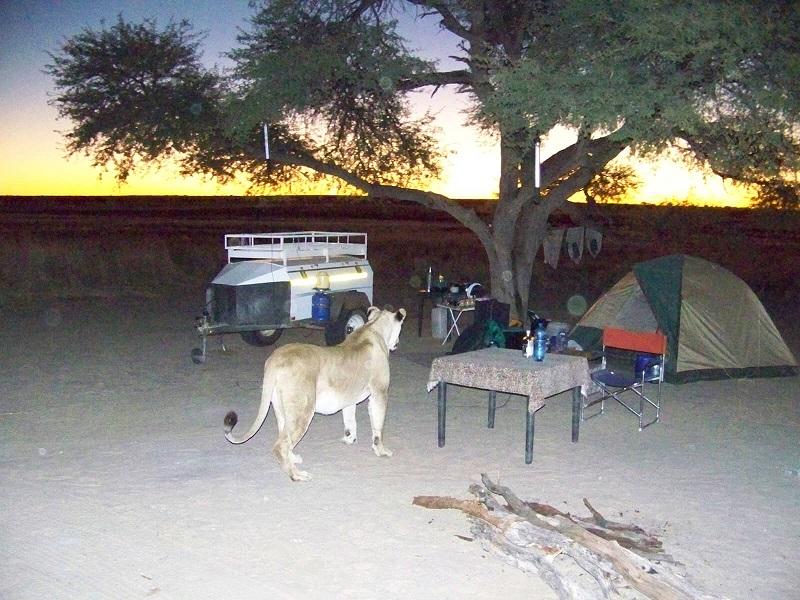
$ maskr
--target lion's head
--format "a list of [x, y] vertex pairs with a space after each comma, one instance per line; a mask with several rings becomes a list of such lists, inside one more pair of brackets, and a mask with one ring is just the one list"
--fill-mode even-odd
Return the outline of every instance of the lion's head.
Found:
[[407, 313], [405, 309], [401, 308], [395, 311], [380, 308], [373, 306], [368, 309], [368, 324], [377, 331], [385, 341], [389, 350], [392, 351], [397, 347], [402, 326]]

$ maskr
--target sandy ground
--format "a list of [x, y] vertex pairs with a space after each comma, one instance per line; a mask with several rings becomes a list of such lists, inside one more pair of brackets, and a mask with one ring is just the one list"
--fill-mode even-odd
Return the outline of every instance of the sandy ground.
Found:
[[[369, 449], [367, 408], [357, 410], [362, 440], [352, 448], [341, 443], [341, 416], [317, 416], [299, 448], [313, 481], [293, 484], [279, 469], [270, 452], [276, 426], [271, 414], [258, 436], [242, 447], [228, 444], [222, 434], [222, 416], [233, 407], [247, 423], [257, 408], [263, 361], [269, 350], [253, 348], [230, 336], [227, 354], [216, 349], [202, 367], [190, 363], [194, 298], [172, 303], [156, 299], [60, 302], [37, 312], [3, 315], [0, 366], [0, 599], [169, 599], [413, 599], [554, 598], [541, 580], [507, 565], [469, 538], [469, 523], [462, 513], [433, 511], [411, 506], [415, 494], [468, 496], [467, 488], [483, 471], [524, 497], [584, 515], [583, 497], [611, 518], [637, 523], [662, 535], [666, 551], [685, 564], [693, 582], [708, 592], [739, 599], [800, 598], [800, 387], [796, 378], [709, 382], [666, 387], [663, 422], [638, 433], [633, 418], [617, 406], [582, 425], [580, 443], [571, 444], [569, 394], [552, 397], [537, 415], [534, 463], [524, 465], [524, 403], [520, 397], [499, 397], [496, 428], [487, 430], [485, 395], [454, 387], [449, 394], [447, 446], [437, 448], [435, 395], [424, 391], [430, 357], [442, 350], [436, 339], [416, 337], [416, 320], [410, 319], [391, 362], [393, 383], [385, 439], [395, 456], [378, 460]], [[322, 342], [321, 332], [293, 331], [282, 339]]]

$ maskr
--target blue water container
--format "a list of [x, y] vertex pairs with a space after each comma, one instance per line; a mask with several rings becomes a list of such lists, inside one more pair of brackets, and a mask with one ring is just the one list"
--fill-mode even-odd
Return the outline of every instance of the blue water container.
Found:
[[533, 357], [535, 361], [540, 361], [544, 360], [545, 355], [547, 348], [547, 331], [542, 327], [538, 327], [535, 331]]
[[312, 320], [316, 322], [326, 322], [330, 320], [330, 307], [331, 305], [330, 296], [323, 291], [319, 290], [312, 296]]

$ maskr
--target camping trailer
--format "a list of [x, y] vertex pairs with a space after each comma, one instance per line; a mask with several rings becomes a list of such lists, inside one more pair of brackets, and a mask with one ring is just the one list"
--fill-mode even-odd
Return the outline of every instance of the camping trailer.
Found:
[[373, 295], [373, 272], [367, 258], [367, 233], [300, 231], [296, 232], [251, 234], [225, 234], [224, 241], [228, 262], [207, 287], [203, 315], [197, 319], [196, 328], [202, 340], [202, 347], [192, 350], [192, 358], [197, 364], [205, 362], [208, 336], [237, 332], [250, 345], [263, 346], [275, 343], [285, 328], [304, 327], [324, 329], [326, 345], [339, 344], [347, 334], [365, 323]]
[[670, 255], [639, 263], [591, 306], [569, 335], [585, 350], [600, 349], [603, 328], [610, 327], [635, 331], [660, 331], [666, 335], [668, 342], [664, 380], [671, 383], [729, 378], [797, 375], [797, 362], [757, 296], [743, 280], [719, 265], [699, 258], [685, 255]]

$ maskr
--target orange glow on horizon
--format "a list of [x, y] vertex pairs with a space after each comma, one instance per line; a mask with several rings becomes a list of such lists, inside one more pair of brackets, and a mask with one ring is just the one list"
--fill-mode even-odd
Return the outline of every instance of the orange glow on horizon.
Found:
[[[223, 185], [199, 176], [185, 178], [180, 176], [176, 166], [168, 164], [159, 169], [151, 168], [133, 174], [125, 184], [118, 184], [112, 174], [93, 167], [89, 159], [81, 156], [64, 157], [62, 138], [54, 131], [25, 130], [21, 127], [14, 127], [0, 139], [0, 195], [13, 196], [120, 196], [124, 195], [185, 196], [245, 196], [248, 188], [244, 176], [239, 181]], [[472, 129], [463, 127], [463, 118], [451, 113], [437, 120], [446, 155], [443, 165], [443, 177], [429, 186], [430, 190], [452, 198], [467, 199], [491, 199], [497, 197], [497, 182], [499, 175], [499, 154], [496, 143]], [[627, 201], [635, 203], [683, 203], [720, 206], [748, 206], [748, 194], [740, 188], [726, 184], [719, 178], [688, 170], [679, 164], [665, 159], [655, 163], [634, 163], [642, 183]], [[272, 191], [273, 196], [296, 193], [321, 194], [339, 194], [335, 186], [323, 185], [313, 189]], [[562, 132], [545, 141], [543, 148], [545, 158], [556, 151], [567, 139]]]
[[[245, 196], [249, 187], [244, 180], [224, 185], [198, 176], [186, 178], [180, 176], [176, 167], [167, 165], [159, 169], [151, 169], [132, 175], [126, 183], [118, 184], [112, 174], [93, 167], [86, 157], [51, 157], [47, 161], [19, 155], [9, 156], [0, 146], [0, 195], [11, 196], [120, 196], [124, 195], [185, 196]], [[668, 160], [653, 164], [640, 164], [635, 166], [642, 183], [624, 202], [662, 204], [667, 203], [718, 206], [745, 207], [749, 205], [752, 193], [699, 172], [690, 171]], [[443, 171], [445, 176], [430, 186], [430, 190], [452, 198], [465, 199], [491, 199], [497, 197], [496, 183], [499, 172], [499, 159], [494, 149], [480, 145], [466, 146], [445, 160]], [[339, 193], [335, 186], [321, 186], [300, 193], [331, 195]], [[292, 194], [293, 189], [273, 190], [270, 195]], [[582, 200], [581, 194], [577, 194], [575, 200]]]
[[666, 203], [708, 206], [746, 207], [750, 205], [754, 195], [753, 191], [726, 181], [710, 172], [688, 168], [677, 160], [672, 160], [667, 156], [655, 162], [631, 161], [641, 184], [631, 195], [631, 201], [637, 203], [665, 204]]

